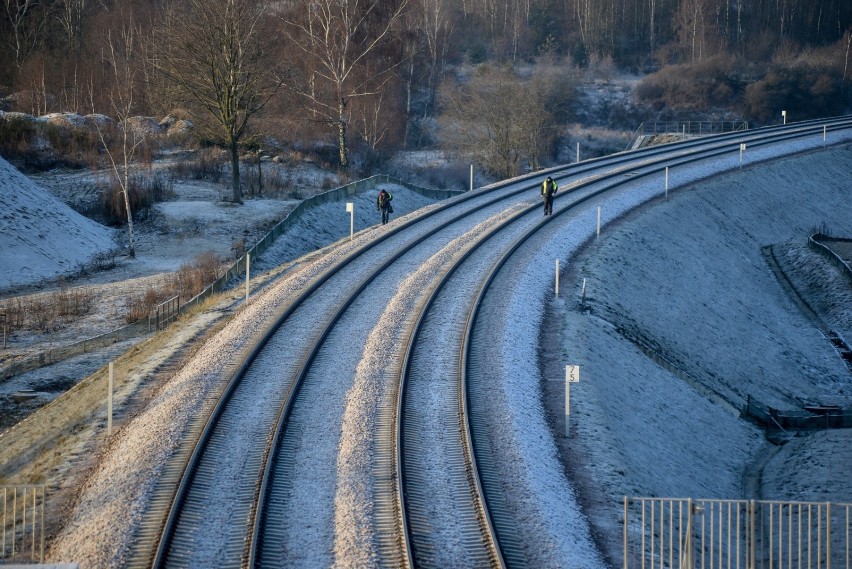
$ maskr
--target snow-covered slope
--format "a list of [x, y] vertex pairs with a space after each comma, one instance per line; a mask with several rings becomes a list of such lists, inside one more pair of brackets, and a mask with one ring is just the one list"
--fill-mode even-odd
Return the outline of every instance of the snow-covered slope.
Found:
[[0, 157], [0, 289], [54, 278], [74, 271], [100, 253], [110, 250], [115, 246], [114, 231], [99, 224], [77, 213], [22, 174], [5, 160]]

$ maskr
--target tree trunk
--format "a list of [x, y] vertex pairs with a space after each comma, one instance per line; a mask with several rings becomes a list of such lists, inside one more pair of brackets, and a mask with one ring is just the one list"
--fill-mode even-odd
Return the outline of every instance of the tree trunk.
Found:
[[236, 137], [231, 135], [230, 146], [232, 170], [232, 180], [233, 202], [239, 204], [243, 203], [240, 184], [240, 176], [238, 146], [238, 142]]
[[338, 113], [338, 138], [339, 150], [340, 164], [342, 168], [346, 168], [348, 165], [346, 139], [346, 129], [345, 106], [345, 102], [341, 99], [339, 102]]
[[124, 186], [123, 190], [126, 213], [127, 217], [129, 240], [129, 258], [136, 258], [133, 219], [129, 195], [129, 164], [127, 163], [126, 150], [125, 152], [124, 179]]
[[404, 148], [408, 148], [409, 144], [409, 135], [411, 120], [412, 87], [414, 71], [414, 58], [412, 54], [409, 60], [409, 71], [406, 83], [406, 117], [403, 144]]
[[263, 195], [263, 186], [261, 157], [261, 153], [258, 151], [257, 161], [258, 171], [258, 195]]
[[845, 89], [845, 85], [848, 67], [849, 59], [850, 46], [852, 46], [852, 27], [847, 33], [847, 43], [845, 57], [844, 68], [842, 80], [841, 85], [841, 93], [843, 93]]

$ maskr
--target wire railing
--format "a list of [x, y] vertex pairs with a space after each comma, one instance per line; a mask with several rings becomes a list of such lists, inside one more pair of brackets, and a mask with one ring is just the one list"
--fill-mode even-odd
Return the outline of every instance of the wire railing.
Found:
[[852, 569], [852, 557], [850, 553], [850, 530], [852, 518], [852, 503], [737, 500], [701, 500], [689, 499], [624, 497], [623, 569], [715, 569]]
[[706, 135], [742, 131], [748, 130], [748, 121], [738, 120], [733, 120], [729, 121], [671, 121], [643, 122], [638, 129], [639, 134], [645, 136], [659, 134]]
[[0, 565], [5, 561], [16, 562], [43, 562], [45, 541], [45, 515], [46, 487], [42, 485], [15, 485], [13, 486], [0, 486], [0, 536]]

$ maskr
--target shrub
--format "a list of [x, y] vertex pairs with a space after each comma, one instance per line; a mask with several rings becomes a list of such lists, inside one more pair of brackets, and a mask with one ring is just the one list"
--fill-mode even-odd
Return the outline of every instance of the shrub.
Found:
[[761, 80], [749, 86], [746, 91], [746, 104], [749, 117], [759, 121], [779, 120], [781, 110], [787, 110], [788, 114], [798, 120], [841, 114], [844, 110], [844, 102], [841, 93], [841, 79], [829, 69], [812, 67], [803, 63], [787, 68], [774, 68]]
[[224, 176], [224, 165], [222, 155], [218, 150], [206, 149], [197, 153], [193, 159], [189, 160], [180, 160], [170, 169], [172, 174], [179, 179], [204, 180], [215, 183], [219, 183]]
[[[150, 176], [145, 176], [141, 174], [133, 174], [128, 179], [128, 192], [131, 210], [135, 218], [147, 216], [152, 205], [156, 202], [164, 201], [174, 196], [173, 183], [170, 179], [160, 175]], [[126, 220], [126, 210], [123, 189], [116, 176], [112, 174], [108, 186], [101, 186], [101, 214], [111, 223], [125, 224]]]
[[279, 167], [275, 164], [265, 164], [254, 161], [247, 166], [241, 169], [241, 182], [245, 190], [246, 195], [264, 195], [277, 197], [283, 195], [290, 184], [290, 176], [287, 170]]
[[221, 261], [214, 252], [210, 251], [198, 255], [193, 261], [183, 264], [177, 272], [167, 278], [159, 289], [149, 287], [143, 294], [129, 297], [125, 301], [125, 320], [128, 324], [146, 319], [156, 306], [174, 296], [179, 295], [183, 302], [196, 296], [223, 274]]
[[57, 317], [68, 318], [87, 315], [91, 310], [94, 302], [95, 295], [89, 288], [75, 288], [71, 289], [61, 289], [52, 294]]
[[731, 57], [720, 55], [695, 63], [666, 66], [659, 71], [647, 76], [637, 85], [635, 93], [638, 101], [649, 104], [658, 110], [667, 107], [673, 109], [704, 109], [708, 107], [723, 107], [732, 105], [742, 91], [741, 82], [736, 73], [736, 63]]
[[90, 312], [93, 306], [95, 297], [94, 292], [87, 288], [61, 288], [54, 292], [24, 299], [18, 298], [6, 301], [0, 310], [5, 310], [9, 324], [9, 330], [27, 329], [46, 333], [60, 329], [65, 322], [76, 317], [84, 316]]
[[33, 143], [37, 134], [36, 127], [33, 121], [25, 117], [8, 116], [0, 117], [0, 153], [9, 158], [17, 158], [29, 148]]
[[129, 297], [125, 301], [125, 321], [130, 324], [147, 319], [149, 315], [159, 302], [159, 295], [153, 288], [149, 287], [142, 295]]

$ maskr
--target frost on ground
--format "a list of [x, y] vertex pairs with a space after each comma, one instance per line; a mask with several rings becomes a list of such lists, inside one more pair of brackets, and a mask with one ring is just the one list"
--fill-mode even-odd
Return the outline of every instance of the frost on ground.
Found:
[[[852, 203], [843, 184], [852, 168], [852, 153], [848, 145], [718, 177], [675, 193], [621, 222], [606, 226], [603, 234], [570, 269], [573, 279], [563, 279], [563, 291], [574, 285], [572, 297], [548, 306], [557, 321], [557, 361], [544, 362], [544, 377], [561, 378], [565, 362], [582, 365], [582, 380], [572, 392], [573, 432], [569, 439], [554, 437], [597, 544], [605, 541], [607, 558], [618, 547], [620, 506], [623, 494], [735, 498], [746, 494], [745, 475], [766, 447], [761, 431], [732, 412], [748, 393], [783, 408], [794, 408], [806, 399], [848, 402], [850, 375], [829, 344], [776, 283], [761, 254], [762, 246], [803, 242], [809, 230], [827, 223], [838, 236], [852, 234]], [[151, 463], [175, 444], [175, 435], [211, 384], [204, 378], [192, 382], [177, 376], [152, 397], [150, 424], [142, 412], [135, 427], [120, 431], [79, 495], [73, 519], [53, 550], [55, 559], [88, 560], [87, 567], [121, 566], [124, 552], [102, 542], [120, 543], [125, 536], [109, 522], [136, 516], [150, 484], [137, 465]], [[850, 500], [849, 473], [851, 468], [846, 430], [794, 438], [765, 464], [762, 487], [751, 497]], [[582, 519], [565, 498], [554, 515], [542, 497], [567, 494], [552, 463], [532, 480], [516, 481], [533, 489], [538, 500], [523, 511], [544, 530], [539, 541], [559, 558], [577, 554], [579, 566], [600, 566], [588, 542], [566, 554], [575, 530], [585, 536]], [[504, 438], [519, 456], [518, 476], [528, 475], [538, 457], [555, 453], [550, 442], [540, 442], [539, 392], [524, 379], [536, 376], [537, 361], [528, 356], [519, 364], [526, 372], [515, 376], [503, 394], [512, 422]], [[319, 236], [346, 235], [349, 225], [341, 203], [313, 220], [303, 233]], [[545, 403], [554, 415], [554, 433], [561, 428], [561, 382], [545, 382]], [[592, 313], [580, 313], [576, 305], [581, 278], [588, 279], [587, 300]], [[368, 197], [355, 209], [369, 221], [374, 214]], [[193, 361], [197, 371], [214, 364], [199, 353]], [[366, 468], [353, 446], [351, 469]], [[647, 355], [663, 356], [672, 366], [665, 370]], [[812, 301], [832, 312], [833, 300]], [[404, 203], [405, 192], [399, 191], [393, 205]], [[842, 323], [844, 316], [824, 316]], [[520, 304], [514, 313], [526, 315]]]
[[[619, 558], [620, 509], [623, 496], [852, 501], [852, 430], [800, 433], [781, 448], [767, 443], [762, 428], [748, 421], [739, 413], [750, 396], [782, 410], [796, 410], [809, 401], [852, 408], [852, 374], [830, 342], [778, 282], [762, 253], [765, 246], [774, 245], [782, 268], [808, 303], [833, 327], [849, 330], [850, 284], [829, 262], [806, 249], [807, 237], [819, 227], [828, 226], [836, 236], [852, 235], [852, 206], [846, 181], [852, 166], [852, 147], [844, 146], [825, 152], [815, 152], [720, 176], [680, 190], [610, 226], [572, 264], [567, 281], [574, 285], [569, 299], [553, 305], [552, 326], [561, 327], [564, 349], [559, 362], [549, 362], [552, 375], [567, 363], [581, 365], [581, 381], [571, 389], [573, 437], [559, 439], [561, 450], [597, 537], [610, 559]], [[551, 424], [561, 429], [563, 408], [559, 383], [549, 388]], [[585, 278], [587, 312], [579, 310], [579, 292]], [[750, 480], [763, 481], [755, 489]]]
[[461, 257], [482, 234], [516, 211], [510, 208], [480, 224], [452, 241], [401, 283], [366, 342], [343, 413], [340, 447], [338, 457], [338, 484], [335, 517], [335, 564], [344, 567], [377, 567], [379, 554], [376, 540], [374, 492], [371, 481], [375, 477], [377, 434], [382, 414], [382, 408], [388, 406], [395, 370], [391, 368], [398, 359], [399, 351], [405, 349], [405, 333], [411, 324], [410, 317], [418, 312], [416, 306], [434, 286], [433, 282], [451, 263]]
[[73, 271], [90, 262], [96, 255], [105, 253], [114, 247], [115, 232], [79, 214], [55, 198], [0, 157], [0, 246], [0, 290], [46, 278], [56, 277]]

